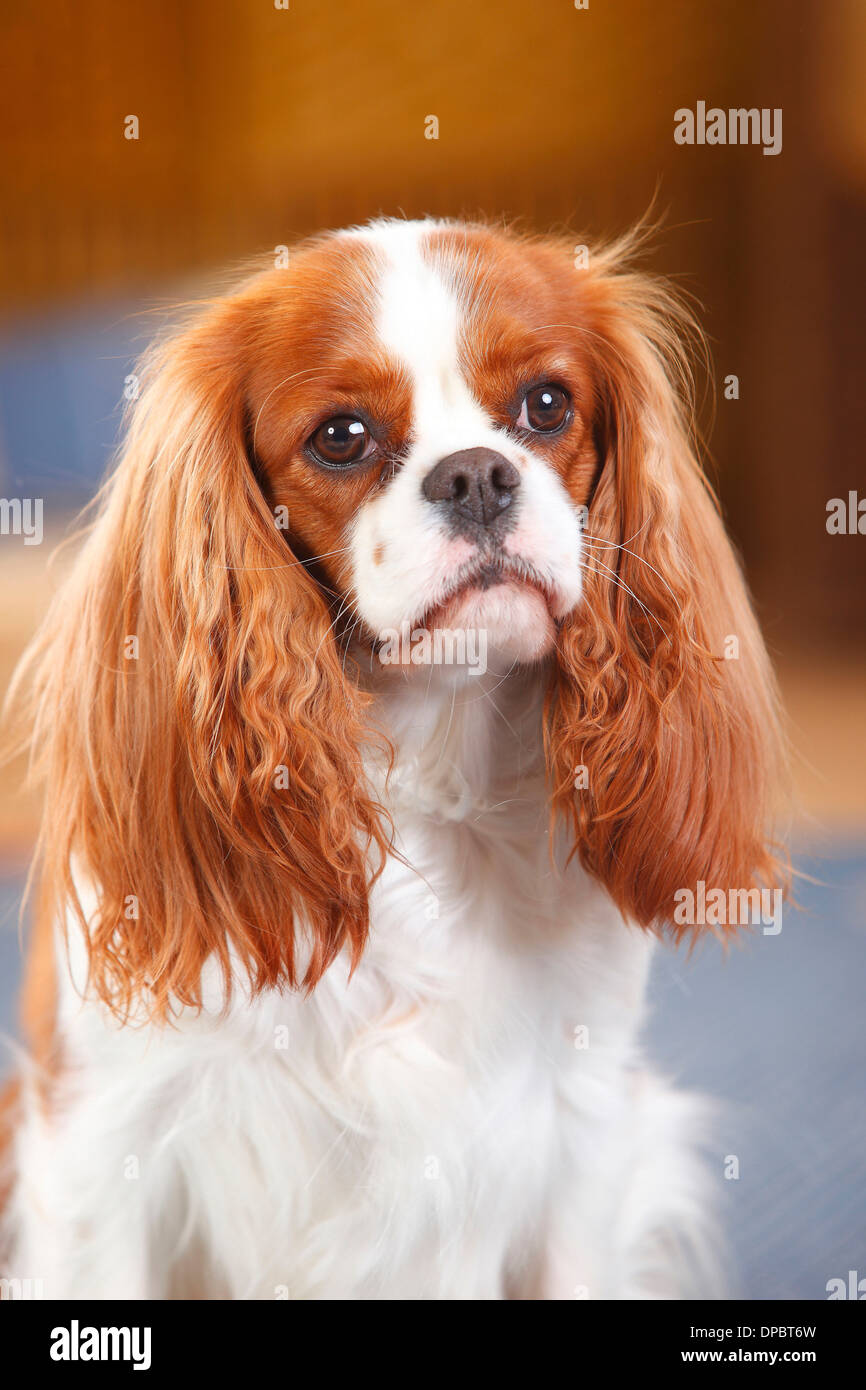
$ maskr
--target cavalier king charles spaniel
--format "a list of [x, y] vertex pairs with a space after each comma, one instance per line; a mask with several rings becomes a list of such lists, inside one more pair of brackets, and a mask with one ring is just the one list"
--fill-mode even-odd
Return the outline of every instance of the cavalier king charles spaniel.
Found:
[[652, 945], [662, 933], [699, 935], [676, 922], [676, 894], [701, 887], [751, 893], [784, 874], [771, 826], [782, 751], [773, 678], [735, 556], [695, 454], [687, 361], [689, 318], [667, 286], [634, 270], [629, 239], [575, 259], [573, 246], [484, 225], [394, 220], [317, 237], [204, 306], [149, 353], [119, 463], [100, 498], [97, 517], [17, 679], [47, 800], [38, 859], [40, 884], [23, 1004], [29, 1053], [10, 1094], [5, 1273], [41, 1279], [47, 1297], [417, 1299], [712, 1297], [719, 1290], [711, 1176], [697, 1153], [702, 1109], [646, 1067], [639, 1042]]

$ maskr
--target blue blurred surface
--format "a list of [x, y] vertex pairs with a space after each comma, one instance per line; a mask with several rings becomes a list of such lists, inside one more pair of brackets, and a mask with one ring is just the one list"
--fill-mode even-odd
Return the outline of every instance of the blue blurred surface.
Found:
[[[866, 1023], [862, 1006], [866, 964], [866, 850], [853, 847], [831, 860], [799, 860], [797, 867], [822, 882], [800, 882], [796, 891], [801, 910], [786, 909], [779, 936], [752, 934], [726, 956], [715, 941], [706, 941], [690, 957], [669, 950], [658, 956], [652, 983], [652, 1020], [648, 1038], [651, 1054], [669, 1075], [722, 1101], [719, 1127], [719, 1177], [728, 1235], [739, 1272], [739, 1290], [746, 1298], [825, 1299], [827, 1281], [855, 1270], [866, 1276]], [[739, 1158], [739, 1179], [725, 1180], [722, 1158], [729, 1153]]]
[[138, 315], [120, 305], [4, 325], [0, 344], [0, 494], [43, 498], [61, 515], [88, 502], [105, 474], [117, 440], [124, 397], [124, 382], [158, 323], [152, 315]]
[[[710, 939], [693, 953], [659, 951], [651, 985], [652, 1014], [647, 1049], [659, 1067], [682, 1083], [722, 1102], [716, 1152], [709, 1157], [717, 1177], [726, 1230], [738, 1275], [738, 1292], [750, 1299], [824, 1299], [828, 1280], [856, 1270], [866, 1278], [866, 1110], [863, 1103], [866, 1050], [863, 992], [866, 968], [866, 847], [858, 847], [822, 862], [799, 861], [798, 867], [823, 881], [801, 883], [797, 894], [803, 910], [787, 910], [779, 936], [753, 935], [727, 955]], [[0, 1030], [14, 1032], [14, 1001], [20, 970], [17, 919], [21, 881], [0, 878]], [[739, 1179], [724, 1179], [724, 1156], [738, 1157]]]
[[[824, 884], [802, 883], [797, 893], [803, 911], [787, 910], [780, 936], [753, 935], [726, 956], [713, 940], [692, 954], [659, 951], [651, 984], [652, 1010], [646, 1046], [658, 1066], [682, 1084], [721, 1101], [714, 1164], [741, 1293], [750, 1298], [824, 1299], [827, 1281], [856, 1270], [866, 1278], [866, 1023], [863, 1011], [866, 953], [866, 845], [840, 847], [835, 858], [798, 865]], [[125, 379], [155, 328], [155, 317], [114, 304], [7, 326], [0, 341], [0, 494], [41, 497], [61, 516], [89, 500], [107, 468], [119, 429]], [[16, 928], [22, 881], [0, 876], [0, 1030], [12, 1035], [21, 959]], [[724, 1155], [738, 1157], [739, 1179], [724, 1178]]]

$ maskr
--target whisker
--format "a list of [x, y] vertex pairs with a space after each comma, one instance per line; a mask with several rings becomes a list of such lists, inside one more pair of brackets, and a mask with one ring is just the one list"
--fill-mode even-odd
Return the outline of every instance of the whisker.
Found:
[[314, 663], [317, 658], [322, 646], [336, 625], [345, 609], [350, 601], [347, 597], [341, 603], [338, 611], [335, 617], [326, 630], [316, 649], [313, 659]]
[[610, 576], [615, 584], [629, 594], [650, 620], [654, 622], [666, 640], [670, 642], [670, 637], [656, 617], [637, 596], [629, 586], [611, 569], [596, 558], [593, 562], [606, 571]]
[[[681, 606], [678, 601], [676, 593], [660, 571], [641, 556], [629, 549], [627, 545], [604, 540], [598, 537], [591, 536], [590, 533], [584, 532], [583, 536], [591, 541], [598, 543], [605, 548], [616, 548], [630, 555], [641, 563], [645, 564], [662, 582], [675, 600], [678, 611], [681, 612]], [[594, 550], [598, 548], [598, 544], [588, 547]]]
[[351, 547], [347, 545], [330, 552], [325, 552], [320, 555], [303, 560], [292, 559], [283, 563], [267, 566], [227, 565], [220, 566], [220, 568], [228, 572], [247, 573], [274, 572], [287, 568], [304, 567], [320, 560], [349, 552]]
[[268, 392], [257, 413], [254, 425], [252, 441], [252, 449], [254, 454], [256, 449], [257, 431], [260, 417], [273, 394], [291, 381], [323, 374], [326, 368], [315, 368], [290, 374], [277, 384]]

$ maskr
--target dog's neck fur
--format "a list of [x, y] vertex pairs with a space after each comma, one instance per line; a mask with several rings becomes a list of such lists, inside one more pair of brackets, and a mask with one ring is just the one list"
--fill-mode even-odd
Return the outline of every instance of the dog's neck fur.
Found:
[[[249, 1001], [241, 988], [224, 1015], [218, 979], [202, 1016], [186, 1010], [171, 1029], [119, 1028], [63, 984], [64, 1049], [79, 1073], [87, 1120], [48, 1135], [35, 1112], [21, 1142], [21, 1164], [60, 1173], [58, 1203], [72, 1232], [110, 1195], [125, 1219], [108, 1224], [84, 1252], [40, 1215], [28, 1215], [18, 1253], [28, 1268], [46, 1269], [47, 1292], [143, 1296], [268, 1297], [285, 1285], [293, 1297], [573, 1297], [582, 1288], [599, 1297], [646, 1297], [645, 1266], [655, 1295], [690, 1291], [691, 1264], [656, 1270], [658, 1232], [675, 1228], [708, 1264], [712, 1249], [694, 1212], [704, 1196], [688, 1147], [692, 1108], [634, 1071], [651, 943], [646, 934], [625, 926], [606, 893], [574, 864], [551, 865], [541, 723], [546, 673], [536, 670], [478, 676], [452, 687], [434, 671], [427, 690], [419, 681], [392, 680], [370, 707], [370, 719], [395, 743], [395, 765], [384, 797], [395, 823], [395, 850], [371, 891], [371, 938], [354, 974], [338, 959], [310, 995], [269, 991]], [[156, 1232], [155, 1275], [140, 1269], [125, 1206], [134, 1187], [135, 1212], [166, 1210], [185, 1234]], [[229, 1175], [243, 1187], [243, 1222], [210, 1172]], [[126, 1154], [143, 1152], [142, 1184], [121, 1182]], [[154, 1114], [165, 1117], [157, 1142], [152, 1135]]]
[[428, 676], [422, 671], [380, 682], [370, 714], [371, 722], [383, 731], [395, 750], [393, 767], [382, 789], [384, 800], [398, 819], [401, 811], [429, 816], [434, 821], [462, 822], [476, 829], [525, 831], [536, 835], [546, 827], [546, 782], [542, 738], [543, 699], [547, 678], [546, 667], [500, 670], [496, 666], [477, 676], [465, 676], [433, 667]]

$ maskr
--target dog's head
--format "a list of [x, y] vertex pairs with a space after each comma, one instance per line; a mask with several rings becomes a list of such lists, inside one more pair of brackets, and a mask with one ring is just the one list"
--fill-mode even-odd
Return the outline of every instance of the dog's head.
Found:
[[557, 623], [576, 607], [581, 587], [581, 506], [587, 503], [599, 466], [592, 428], [595, 410], [587, 336], [573, 320], [577, 274], [551, 247], [472, 228], [434, 224], [392, 223], [322, 241], [256, 286], [247, 314], [258, 315], [259, 347], [251, 352], [244, 403], [252, 434], [251, 445], [271, 508], [282, 509], [291, 548], [339, 601], [359, 640], [380, 644], [402, 628], [477, 627], [511, 660], [532, 661], [553, 648]]
[[[91, 538], [43, 636], [36, 683], [41, 719], [36, 738], [51, 782], [43, 848], [57, 893], [70, 893], [70, 855], [77, 855], [99, 886], [100, 910], [88, 929], [94, 983], [121, 1006], [146, 989], [157, 1007], [197, 1000], [203, 960], [241, 961], [256, 988], [298, 980], [312, 986], [344, 945], [357, 960], [367, 934], [369, 878], [389, 846], [387, 826], [363, 776], [369, 694], [345, 658], [348, 640], [372, 656], [400, 629], [478, 629], [507, 664], [535, 665], [548, 688], [544, 726], [553, 813], [570, 824], [577, 854], [628, 915], [647, 927], [671, 920], [676, 890], [696, 884], [746, 888], [776, 872], [765, 835], [778, 741], [771, 673], [732, 551], [691, 447], [679, 311], [666, 289], [625, 267], [622, 246], [576, 258], [568, 245], [473, 225], [386, 222], [314, 240], [208, 307], [152, 354], [122, 457]], [[302, 971], [295, 953], [296, 928], [308, 936]]]

